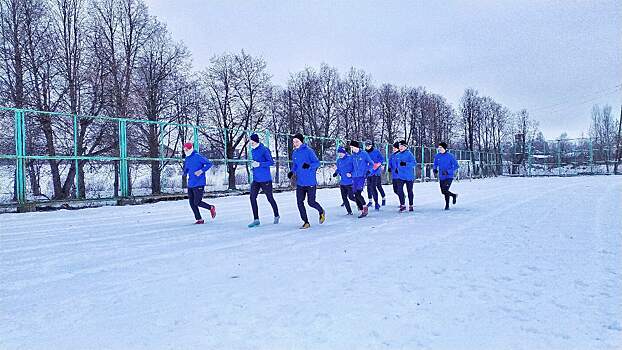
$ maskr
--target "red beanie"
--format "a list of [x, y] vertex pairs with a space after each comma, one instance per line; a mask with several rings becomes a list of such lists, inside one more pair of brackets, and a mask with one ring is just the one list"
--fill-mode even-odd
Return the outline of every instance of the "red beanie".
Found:
[[184, 146], [183, 144], [184, 149], [192, 149], [194, 145], [192, 144], [194, 143], [184, 143]]

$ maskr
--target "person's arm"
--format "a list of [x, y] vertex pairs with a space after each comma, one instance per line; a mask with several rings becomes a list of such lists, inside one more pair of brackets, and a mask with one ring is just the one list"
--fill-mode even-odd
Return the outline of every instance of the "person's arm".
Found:
[[268, 168], [273, 165], [274, 165], [274, 161], [271, 155], [271, 153], [267, 147], [264, 151], [263, 158], [263, 160], [258, 163], [260, 163], [260, 167], [264, 168]]
[[459, 164], [456, 159], [455, 156], [452, 155], [452, 160], [454, 167], [454, 171], [459, 169], [460, 168]]
[[438, 171], [438, 157], [435, 155], [433, 163], [433, 170]]
[[202, 172], [205, 172], [210, 169], [213, 165], [208, 159], [202, 156], [200, 156], [201, 158], [201, 162], [202, 166], [201, 168]]
[[314, 170], [318, 169], [320, 167], [320, 163], [318, 158], [313, 150], [309, 149], [308, 161], [309, 161], [310, 168]]
[[374, 169], [374, 162], [367, 152], [364, 153], [365, 155], [367, 167], [367, 172], [368, 174], [372, 172]]
[[416, 160], [413, 154], [409, 151], [408, 156], [407, 165], [410, 167], [415, 167], [416, 165]]
[[181, 176], [187, 176], [189, 172], [189, 170], [187, 166], [187, 162], [185, 161], [184, 160], [183, 171], [183, 175]]

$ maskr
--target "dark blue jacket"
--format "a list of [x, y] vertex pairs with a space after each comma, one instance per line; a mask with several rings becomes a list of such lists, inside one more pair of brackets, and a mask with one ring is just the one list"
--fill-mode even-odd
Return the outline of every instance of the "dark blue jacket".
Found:
[[[398, 175], [401, 180], [410, 181], [414, 181], [415, 177], [415, 172], [414, 168], [415, 168], [417, 164], [416, 160], [414, 156], [409, 149], [404, 150], [406, 151], [401, 151], [397, 153], [396, 159], [398, 166], [398, 171], [399, 169]], [[406, 165], [402, 165], [403, 162]]]
[[[188, 188], [200, 187], [206, 185], [206, 179], [205, 172], [212, 167], [212, 163], [207, 159], [201, 155], [197, 151], [193, 151], [192, 154], [186, 157], [184, 163], [184, 168], [183, 172], [184, 176], [188, 175]], [[197, 176], [194, 174], [198, 169], [203, 171], [201, 175]]]
[[[320, 165], [320, 163], [314, 151], [306, 144], [302, 144], [299, 148], [293, 151], [292, 156], [292, 162], [291, 171], [295, 173], [297, 178], [297, 186], [317, 186], [316, 172]], [[309, 168], [305, 169], [303, 167], [304, 163], [309, 164]]]
[[389, 160], [389, 165], [390, 171], [392, 175], [392, 179], [395, 180], [400, 178], [399, 176], [398, 169], [399, 163], [397, 160], [397, 154], [400, 152], [395, 152], [390, 155]]
[[354, 170], [352, 174], [352, 178], [363, 178], [367, 177], [369, 173], [373, 170], [373, 162], [366, 151], [361, 150], [357, 153], [352, 152], [351, 156], [353, 161], [353, 166]]
[[[385, 160], [381, 153], [378, 149], [374, 148], [371, 152], [367, 152], [373, 162], [373, 163], [377, 163], [384, 164]], [[379, 167], [375, 170], [373, 170], [373, 167], [370, 176], [379, 175], [383, 174], [382, 173], [382, 169], [383, 168]]]
[[271, 155], [270, 150], [261, 143], [255, 148], [251, 152], [253, 161], [259, 162], [259, 167], [253, 167], [252, 169], [254, 182], [265, 182], [272, 181], [272, 175], [271, 177], [270, 167], [274, 165], [274, 161]]
[[[337, 159], [337, 168], [336, 172], [340, 177], [340, 185], [352, 185], [353, 181], [352, 178], [352, 174], [354, 170], [353, 161], [352, 157], [347, 154], [342, 158]], [[349, 177], [347, 176], [348, 172], [351, 176]]]
[[444, 153], [437, 153], [434, 158], [433, 169], [438, 170], [439, 174], [438, 173], [439, 180], [453, 179], [455, 171], [459, 169], [459, 165], [453, 154], [446, 152]]

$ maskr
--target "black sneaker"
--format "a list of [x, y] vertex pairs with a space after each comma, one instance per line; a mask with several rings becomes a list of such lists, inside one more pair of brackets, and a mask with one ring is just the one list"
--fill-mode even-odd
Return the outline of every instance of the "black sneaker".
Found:
[[455, 206], [457, 199], [458, 194], [457, 196], [457, 194], [453, 194], [453, 203]]

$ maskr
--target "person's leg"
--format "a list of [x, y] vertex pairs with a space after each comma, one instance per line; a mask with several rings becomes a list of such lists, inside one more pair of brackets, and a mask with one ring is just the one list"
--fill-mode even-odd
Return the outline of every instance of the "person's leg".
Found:
[[253, 215], [254, 220], [259, 220], [257, 199], [259, 191], [261, 186], [258, 182], [253, 181], [251, 184], [250, 191], [250, 199]]
[[316, 190], [317, 190], [316, 186], [312, 186], [308, 188], [307, 195], [307, 203], [313, 208], [317, 210], [320, 214], [324, 213], [324, 211], [320, 204], [316, 201]]
[[413, 186], [414, 182], [412, 181], [407, 181], [406, 183], [407, 193], [408, 191], [409, 205], [411, 208], [414, 204], [414, 197]]
[[195, 202], [195, 205], [202, 208], [210, 210], [212, 207], [211, 205], [207, 203], [202, 201], [202, 200], [204, 193], [204, 187], [200, 186], [202, 187], [196, 187], [195, 190], [195, 194], [194, 198]]
[[297, 186], [296, 193], [297, 203], [300, 216], [304, 223], [308, 223], [308, 219], [305, 206], [304, 207], [304, 202], [306, 194], [306, 190], [305, 188], [301, 186]]
[[377, 179], [376, 183], [377, 187], [377, 190], [383, 200], [385, 199], [386, 195], [383, 188], [382, 183], [382, 179], [381, 175], [377, 175]]
[[367, 190], [368, 206], [372, 205], [374, 197], [377, 198], [377, 193], [375, 193], [375, 189], [376, 190], [374, 185], [373, 176], [370, 176], [366, 178], [367, 182]]
[[349, 187], [349, 186], [344, 185], [340, 185], [340, 191], [342, 200], [348, 213], [350, 213], [352, 212], [350, 204], [348, 199], [350, 190]]
[[194, 188], [188, 188], [188, 195], [189, 203], [190, 205], [196, 220], [200, 220], [202, 219], [198, 208], [195, 204], [195, 193]]
[[397, 180], [397, 194], [399, 198], [400, 204], [400, 206], [405, 206], [405, 202], [404, 185], [405, 182], [404, 181], [400, 179], [401, 180]]
[[355, 200], [358, 210], [363, 210], [363, 206], [364, 208], [366, 203], [362, 193], [362, 189], [360, 189], [354, 192]]
[[445, 210], [448, 210], [449, 208], [449, 203], [450, 195], [448, 190], [450, 183], [448, 180], [440, 180], [440, 184], [441, 192], [444, 196], [445, 200]]
[[273, 195], [273, 186], [272, 181], [269, 181], [261, 183], [261, 189], [263, 190], [266, 195], [267, 199], [271, 206], [273, 210], [274, 217], [279, 217], [280, 215], [279, 214], [278, 207]]

